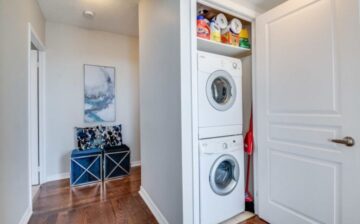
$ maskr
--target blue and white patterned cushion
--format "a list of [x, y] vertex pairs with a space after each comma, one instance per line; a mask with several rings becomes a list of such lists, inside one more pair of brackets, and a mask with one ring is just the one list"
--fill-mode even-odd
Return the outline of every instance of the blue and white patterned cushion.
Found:
[[76, 133], [77, 145], [79, 149], [80, 150], [84, 150], [96, 148], [102, 148], [103, 146], [103, 140], [100, 128], [98, 127], [88, 127], [86, 128], [76, 128]]
[[110, 126], [104, 127], [106, 126], [101, 126], [99, 129], [101, 130], [103, 138], [104, 147], [109, 147], [122, 145], [122, 137], [121, 130], [122, 132], [122, 127], [121, 125], [118, 125], [114, 126]]

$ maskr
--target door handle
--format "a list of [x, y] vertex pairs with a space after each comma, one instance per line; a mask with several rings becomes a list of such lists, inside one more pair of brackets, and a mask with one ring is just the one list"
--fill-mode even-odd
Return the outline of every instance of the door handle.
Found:
[[347, 145], [345, 146], [351, 147], [355, 145], [355, 140], [351, 137], [347, 136], [342, 139], [332, 139], [329, 141], [339, 144]]

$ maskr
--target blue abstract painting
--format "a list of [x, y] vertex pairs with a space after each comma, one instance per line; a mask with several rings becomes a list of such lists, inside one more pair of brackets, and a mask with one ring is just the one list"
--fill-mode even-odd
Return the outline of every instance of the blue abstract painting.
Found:
[[113, 67], [100, 66], [90, 65], [84, 65], [85, 79], [84, 95], [85, 101], [85, 113], [84, 111], [85, 122], [114, 122], [116, 114], [115, 107], [115, 68]]

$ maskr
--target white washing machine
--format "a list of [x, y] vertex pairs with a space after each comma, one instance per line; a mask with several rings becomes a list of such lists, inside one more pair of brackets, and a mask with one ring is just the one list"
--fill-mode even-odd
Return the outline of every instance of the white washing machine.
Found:
[[212, 224], [219, 223], [231, 218], [245, 210], [244, 181], [244, 163], [243, 140], [242, 135], [236, 136], [226, 137], [201, 140], [199, 144], [200, 152], [200, 224]]
[[198, 94], [199, 116], [199, 138], [201, 139], [242, 134], [242, 128], [243, 124], [242, 115], [242, 64], [241, 60], [224, 56], [198, 51]]

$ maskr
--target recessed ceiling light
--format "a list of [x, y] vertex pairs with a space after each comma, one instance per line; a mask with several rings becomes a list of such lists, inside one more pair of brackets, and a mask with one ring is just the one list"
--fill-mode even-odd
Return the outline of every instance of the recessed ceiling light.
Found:
[[96, 15], [95, 14], [94, 12], [89, 10], [85, 10], [84, 12], [83, 10], [83, 15], [88, 18], [92, 18]]

